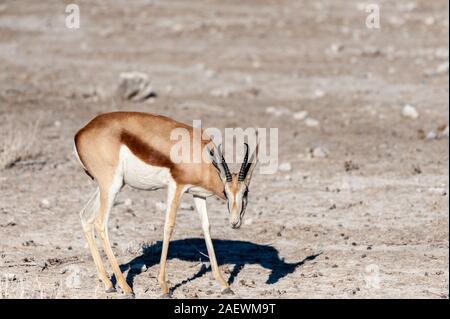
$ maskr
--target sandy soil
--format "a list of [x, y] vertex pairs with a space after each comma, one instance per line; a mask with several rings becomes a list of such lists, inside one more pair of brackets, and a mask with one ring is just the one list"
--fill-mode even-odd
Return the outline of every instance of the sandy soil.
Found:
[[[448, 1], [381, 1], [381, 29], [368, 29], [365, 25], [366, 13], [362, 5], [352, 1], [233, 1], [80, 1], [81, 27], [75, 31], [64, 27], [66, 1], [0, 1], [0, 138], [19, 137], [9, 147], [26, 148], [24, 156], [0, 172], [0, 296], [11, 298], [121, 298], [120, 293], [104, 294], [81, 229], [78, 213], [96, 187], [79, 166], [72, 153], [73, 134], [97, 113], [118, 110], [137, 110], [167, 115], [188, 123], [201, 118], [205, 127], [279, 127], [279, 161], [290, 163], [293, 169], [254, 177], [245, 224], [235, 231], [228, 226], [226, 207], [221, 201], [209, 199], [209, 211], [218, 259], [238, 298], [449, 298], [449, 138], [424, 139], [427, 134], [449, 124], [448, 36], [449, 26]], [[166, 192], [146, 192], [125, 188], [120, 194], [110, 220], [110, 233], [116, 254], [138, 298], [157, 298], [160, 293], [157, 278], [164, 214], [159, 207]], [[210, 274], [197, 213], [190, 208], [191, 200], [187, 195], [178, 217], [167, 270], [175, 298], [221, 298], [219, 287]], [[143, 102], [119, 102], [113, 98], [121, 71], [141, 71], [150, 75], [157, 97]], [[294, 112], [305, 111], [320, 124], [314, 128], [292, 117]], [[409, 103], [419, 111], [419, 119], [404, 118], [402, 108]], [[328, 158], [311, 157], [309, 149], [319, 146], [329, 151]], [[272, 106], [279, 114], [267, 113]]]

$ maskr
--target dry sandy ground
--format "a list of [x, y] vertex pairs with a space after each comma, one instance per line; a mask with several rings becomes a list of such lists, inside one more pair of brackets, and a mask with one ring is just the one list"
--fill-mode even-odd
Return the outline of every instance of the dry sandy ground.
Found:
[[[218, 259], [238, 298], [449, 298], [449, 139], [428, 139], [423, 136], [449, 123], [448, 53], [449, 1], [381, 1], [381, 29], [367, 29], [364, 2], [340, 1], [157, 1], [77, 1], [81, 11], [81, 29], [71, 30], [64, 26], [66, 1], [0, 0], [0, 129], [4, 154], [15, 151], [23, 157], [0, 172], [0, 296], [12, 298], [121, 298], [120, 293], [105, 295], [97, 278], [77, 214], [95, 188], [72, 155], [72, 135], [97, 113], [116, 110], [135, 110], [160, 113], [188, 123], [201, 118], [205, 127], [275, 127], [279, 129], [279, 163], [290, 162], [292, 170], [254, 177], [245, 223], [239, 231], [229, 228], [224, 203], [210, 198], [209, 211]], [[160, 293], [157, 276], [164, 215], [158, 203], [165, 199], [165, 191], [151, 193], [124, 188], [110, 217], [110, 233], [116, 255], [139, 298], [157, 298]], [[187, 195], [178, 217], [167, 270], [175, 298], [220, 298], [219, 287], [210, 276], [197, 213], [190, 208], [191, 200]], [[112, 98], [121, 71], [141, 71], [150, 75], [157, 97], [141, 103], [116, 101]], [[292, 117], [293, 112], [305, 111], [320, 124], [313, 128]], [[402, 108], [409, 103], [417, 109], [420, 118], [413, 120], [402, 116]], [[326, 158], [310, 157], [308, 149], [319, 145], [330, 152]], [[267, 113], [274, 107], [279, 114]], [[148, 270], [139, 271], [144, 263]]]

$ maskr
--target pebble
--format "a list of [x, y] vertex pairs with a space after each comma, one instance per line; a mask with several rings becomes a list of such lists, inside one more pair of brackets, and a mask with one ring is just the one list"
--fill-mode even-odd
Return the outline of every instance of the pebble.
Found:
[[317, 158], [324, 158], [328, 157], [329, 153], [330, 152], [326, 149], [321, 147], [316, 147], [312, 149], [311, 148], [310, 154], [311, 152], [312, 157]]
[[437, 135], [434, 131], [430, 131], [426, 136], [427, 141], [428, 140], [431, 140], [436, 139]]
[[431, 131], [424, 137], [428, 140], [441, 139], [450, 137], [449, 136], [449, 126], [447, 125], [448, 126], [438, 128], [437, 130], [437, 134], [435, 131]]
[[50, 201], [47, 199], [45, 198], [41, 200], [41, 207], [46, 208], [50, 208]]
[[136, 272], [143, 272], [147, 271], [147, 266], [143, 263], [138, 263], [136, 264], [132, 264], [131, 267], [131, 271]]
[[341, 44], [337, 43], [333, 44], [332, 44], [330, 48], [331, 52], [336, 53], [337, 53], [341, 52], [344, 48], [345, 47]]
[[128, 199], [125, 199], [124, 204], [126, 206], [131, 206], [132, 204], [132, 200], [130, 198], [126, 198]]
[[269, 107], [267, 108], [266, 109], [266, 113], [271, 114], [272, 114], [278, 117], [282, 115], [285, 115], [290, 113], [289, 110], [285, 109], [286, 108], [273, 107]]
[[317, 89], [314, 92], [314, 97], [317, 98], [321, 98], [325, 96], [325, 92], [323, 90]]
[[253, 61], [252, 63], [252, 67], [257, 69], [261, 67], [261, 63], [258, 61]]
[[140, 101], [146, 100], [155, 94], [151, 85], [149, 76], [145, 73], [133, 71], [134, 72], [124, 72], [120, 74], [120, 82], [116, 92], [117, 96], [125, 100]]
[[435, 54], [436, 57], [440, 59], [448, 59], [449, 57], [449, 49], [444, 47], [436, 49]]
[[428, 26], [434, 25], [435, 23], [435, 18], [433, 16], [429, 16], [424, 19], [424, 23]]
[[320, 124], [321, 123], [317, 120], [313, 118], [308, 117], [305, 121], [305, 125], [309, 127], [318, 127]]
[[446, 62], [439, 64], [436, 68], [432, 69], [428, 69], [424, 71], [425, 76], [430, 76], [428, 77], [442, 75], [448, 74], [449, 70], [449, 63], [447, 60]]
[[405, 105], [402, 111], [402, 115], [405, 117], [413, 119], [417, 119], [419, 117], [419, 113], [418, 112], [413, 106], [409, 105]]
[[288, 172], [292, 171], [292, 165], [288, 162], [284, 162], [280, 164], [278, 168], [279, 170], [284, 172]]
[[308, 116], [308, 112], [306, 111], [301, 111], [297, 112], [293, 114], [293, 118], [296, 120], [303, 120], [307, 118]]
[[443, 74], [447, 74], [449, 71], [449, 61], [445, 61], [447, 62], [441, 63], [441, 64], [437, 66], [436, 70], [436, 74], [441, 75]]

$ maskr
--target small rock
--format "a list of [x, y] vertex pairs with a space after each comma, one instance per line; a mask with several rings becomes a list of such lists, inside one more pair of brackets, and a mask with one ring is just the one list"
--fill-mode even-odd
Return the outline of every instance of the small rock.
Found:
[[284, 172], [288, 172], [292, 171], [292, 165], [288, 162], [283, 162], [285, 163], [281, 163], [278, 168], [279, 170]]
[[418, 112], [413, 106], [409, 105], [405, 105], [402, 111], [402, 115], [405, 117], [413, 119], [417, 119], [419, 117], [419, 113]]
[[271, 114], [278, 117], [284, 115], [288, 115], [290, 113], [288, 109], [277, 107], [270, 107], [266, 108], [266, 113]]
[[320, 123], [318, 120], [311, 118], [308, 117], [305, 121], [305, 125], [309, 127], [317, 127], [321, 124]]
[[405, 4], [401, 4], [401, 5], [400, 9], [404, 11], [412, 11], [416, 9], [417, 8], [417, 4], [414, 2], [409, 2]]
[[126, 206], [131, 206], [132, 204], [132, 200], [130, 198], [126, 198], [128, 199], [125, 199], [124, 204]]
[[430, 131], [426, 136], [425, 138], [428, 140], [432, 140], [436, 139], [437, 135], [434, 131]]
[[120, 81], [116, 93], [118, 97], [124, 100], [141, 101], [148, 99], [151, 97], [155, 97], [156, 95], [151, 85], [150, 84], [150, 80], [148, 75], [144, 73], [140, 72], [124, 72], [120, 74]]
[[147, 271], [147, 266], [143, 263], [135, 263], [137, 264], [132, 264], [131, 267], [131, 271], [134, 272], [139, 272], [139, 273]]
[[424, 21], [425, 25], [430, 26], [434, 25], [435, 23], [435, 18], [433, 16], [429, 16], [425, 18]]
[[449, 57], [449, 49], [444, 47], [436, 49], [435, 54], [436, 57], [440, 59], [448, 59]]
[[330, 50], [333, 53], [337, 53], [341, 52], [344, 48], [345, 47], [341, 44], [337, 43], [331, 45]]
[[349, 172], [350, 171], [357, 170], [359, 169], [359, 165], [355, 163], [351, 160], [347, 160], [349, 161], [345, 161], [344, 165], [345, 171]]
[[323, 90], [317, 89], [314, 92], [314, 97], [317, 98], [321, 98], [325, 96], [325, 92]]
[[308, 112], [306, 111], [301, 111], [297, 112], [293, 114], [293, 118], [296, 120], [303, 120], [307, 118], [308, 116]]
[[254, 219], [248, 218], [244, 220], [244, 225], [248, 226], [253, 224], [253, 220]]
[[40, 202], [42, 208], [50, 208], [50, 201], [47, 199], [45, 198], [41, 200], [41, 204]]
[[420, 166], [418, 165], [413, 165], [413, 173], [416, 174], [421, 174], [422, 172], [422, 170]]
[[449, 61], [447, 61], [441, 64], [436, 67], [436, 74], [440, 75], [447, 74], [449, 71]]
[[316, 147], [312, 149], [311, 148], [310, 154], [311, 152], [311, 156], [315, 158], [324, 158], [328, 157], [329, 153], [330, 152], [326, 149], [321, 147]]
[[361, 53], [363, 56], [367, 56], [374, 57], [381, 55], [382, 52], [381, 49], [374, 47], [368, 46], [363, 49]]
[[252, 63], [252, 67], [257, 69], [261, 67], [261, 63], [258, 61], [254, 60]]

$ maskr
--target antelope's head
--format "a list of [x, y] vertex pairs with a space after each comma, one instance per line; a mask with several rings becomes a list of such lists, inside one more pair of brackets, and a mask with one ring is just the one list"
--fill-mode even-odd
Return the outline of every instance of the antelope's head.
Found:
[[219, 145], [218, 149], [209, 151], [212, 158], [212, 163], [218, 171], [224, 185], [224, 194], [226, 199], [229, 215], [231, 227], [235, 229], [240, 228], [247, 205], [249, 191], [249, 187], [253, 171], [257, 163], [258, 151], [258, 143], [249, 160], [249, 147], [247, 143], [245, 143], [245, 154], [243, 162], [239, 171], [239, 173], [231, 173], [221, 151], [221, 146]]

